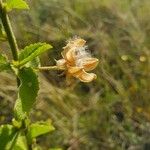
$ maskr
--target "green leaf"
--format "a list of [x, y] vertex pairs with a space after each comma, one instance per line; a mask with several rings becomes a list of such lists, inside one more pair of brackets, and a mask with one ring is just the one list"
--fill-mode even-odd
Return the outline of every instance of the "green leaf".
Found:
[[13, 145], [12, 149], [15, 150], [28, 150], [27, 141], [25, 136], [23, 132], [19, 132], [19, 133], [15, 142]]
[[16, 118], [13, 118], [12, 121], [13, 126], [19, 129], [19, 127], [20, 129], [22, 125], [22, 121], [18, 121], [14, 119]]
[[28, 62], [32, 60], [41, 54], [49, 49], [53, 48], [52, 47], [51, 45], [44, 43], [35, 43], [37, 44], [32, 44], [26, 47], [20, 52], [19, 57], [19, 66], [22, 66]]
[[32, 140], [37, 137], [44, 134], [48, 133], [56, 129], [54, 127], [51, 123], [51, 121], [47, 120], [49, 121], [41, 122], [37, 122], [30, 125], [29, 128], [27, 136], [29, 144], [30, 143], [32, 143]]
[[13, 142], [14, 142], [16, 135], [16, 129], [11, 125], [1, 125], [0, 128], [0, 148], [6, 149], [10, 149], [10, 147], [11, 147]]
[[4, 70], [7, 70], [11, 68], [9, 63], [8, 62], [7, 58], [1, 54], [0, 55], [0, 72]]
[[7, 3], [6, 7], [8, 11], [10, 11], [15, 8], [16, 9], [29, 9], [29, 7], [27, 3], [23, 0], [6, 0], [6, 5]]
[[34, 58], [32, 61], [31, 61], [26, 64], [25, 66], [27, 67], [36, 68], [40, 66], [40, 61], [39, 57]]
[[19, 88], [19, 93], [17, 101], [16, 99], [15, 110], [15, 114], [16, 118], [20, 120], [24, 119], [31, 109], [36, 100], [37, 94], [39, 89], [39, 85], [37, 76], [33, 70], [32, 68], [24, 68], [19, 71], [18, 76], [21, 82], [21, 84]]
[[27, 143], [25, 135], [21, 132], [17, 131], [16, 128], [11, 125], [7, 125], [9, 124], [0, 126], [0, 148], [2, 148], [6, 150], [11, 150], [9, 149], [16, 150], [28, 150], [27, 145]]

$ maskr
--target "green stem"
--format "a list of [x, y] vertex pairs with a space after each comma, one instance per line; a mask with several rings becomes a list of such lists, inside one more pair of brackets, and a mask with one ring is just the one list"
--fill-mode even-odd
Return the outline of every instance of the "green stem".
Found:
[[[12, 30], [11, 24], [9, 18], [7, 14], [6, 5], [5, 7], [2, 1], [3, 0], [0, 0], [0, 15], [3, 26], [5, 31], [7, 35], [7, 37], [11, 50], [13, 58], [13, 60], [18, 61], [18, 47], [16, 39]], [[17, 83], [18, 87], [20, 85], [20, 81], [18, 77], [17, 79]]]
[[9, 18], [7, 14], [6, 8], [2, 2], [2, 0], [0, 0], [0, 15], [3, 25], [4, 28], [7, 35], [8, 41], [12, 52], [13, 58], [16, 62], [18, 59], [18, 47], [14, 34], [12, 30], [11, 24]]
[[40, 71], [49, 70], [66, 70], [63, 68], [61, 68], [57, 66], [46, 66], [44, 67], [39, 67], [36, 69]]

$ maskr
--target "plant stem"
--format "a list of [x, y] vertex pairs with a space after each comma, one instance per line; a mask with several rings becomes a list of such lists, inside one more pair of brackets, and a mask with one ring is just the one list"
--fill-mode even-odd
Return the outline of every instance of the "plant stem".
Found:
[[66, 70], [63, 68], [61, 68], [57, 66], [46, 66], [44, 67], [39, 67], [36, 69], [40, 71], [49, 70]]
[[[12, 30], [11, 24], [9, 18], [7, 14], [7, 12], [6, 8], [3, 3], [2, 0], [0, 0], [0, 17], [5, 31], [7, 35], [7, 37], [11, 50], [13, 58], [13, 60], [18, 61], [18, 47], [16, 39]], [[17, 83], [18, 87], [20, 85], [20, 81], [18, 77], [17, 79]]]
[[13, 58], [16, 62], [18, 59], [18, 47], [14, 34], [12, 30], [11, 24], [9, 18], [7, 14], [6, 7], [3, 5], [2, 0], [0, 0], [0, 15], [3, 25], [4, 28], [7, 35], [7, 38], [12, 52]]

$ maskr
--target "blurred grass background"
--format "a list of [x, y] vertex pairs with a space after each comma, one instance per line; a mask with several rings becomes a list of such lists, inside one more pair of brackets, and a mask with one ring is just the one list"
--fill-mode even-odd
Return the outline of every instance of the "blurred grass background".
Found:
[[[150, 58], [150, 1], [148, 0], [71, 0], [28, 0], [31, 10], [22, 12], [14, 11], [10, 15], [18, 42], [20, 48], [32, 43], [40, 41], [44, 41], [52, 44], [54, 48], [49, 52], [41, 56], [42, 65], [55, 65], [54, 58], [58, 60], [61, 56], [60, 53], [67, 39], [76, 35], [80, 36], [86, 40], [92, 55], [100, 59], [100, 63], [95, 72], [98, 77], [94, 82], [86, 84], [76, 81], [70, 86], [66, 85], [65, 77], [60, 76], [60, 72], [45, 72], [39, 76], [41, 87], [38, 99], [31, 116], [34, 122], [36, 120], [51, 118], [57, 130], [46, 136], [40, 137], [37, 142], [42, 146], [44, 150], [53, 147], [71, 150], [150, 150]], [[16, 88], [15, 79], [11, 73], [0, 73], [0, 124], [10, 122], [12, 118], [12, 110], [16, 94]], [[2, 47], [6, 49], [4, 53], [10, 53], [7, 43], [1, 42]]]

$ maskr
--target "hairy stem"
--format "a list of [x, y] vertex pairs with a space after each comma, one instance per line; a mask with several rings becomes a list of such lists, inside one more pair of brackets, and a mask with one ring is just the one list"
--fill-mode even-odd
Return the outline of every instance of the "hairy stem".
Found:
[[11, 24], [9, 18], [7, 14], [6, 7], [3, 5], [2, 0], [0, 0], [0, 15], [3, 25], [5, 32], [6, 32], [8, 41], [12, 52], [13, 58], [16, 62], [18, 59], [18, 47], [14, 34], [12, 30]]
[[46, 66], [44, 67], [39, 67], [36, 69], [40, 71], [49, 70], [66, 70], [63, 68], [61, 68], [57, 66]]
[[[0, 17], [5, 31], [7, 35], [7, 37], [11, 50], [13, 58], [13, 60], [18, 61], [18, 47], [16, 39], [13, 32], [9, 18], [7, 14], [6, 8], [3, 3], [2, 0], [0, 0]], [[17, 83], [18, 87], [20, 85], [20, 81], [18, 77], [17, 79]]]

